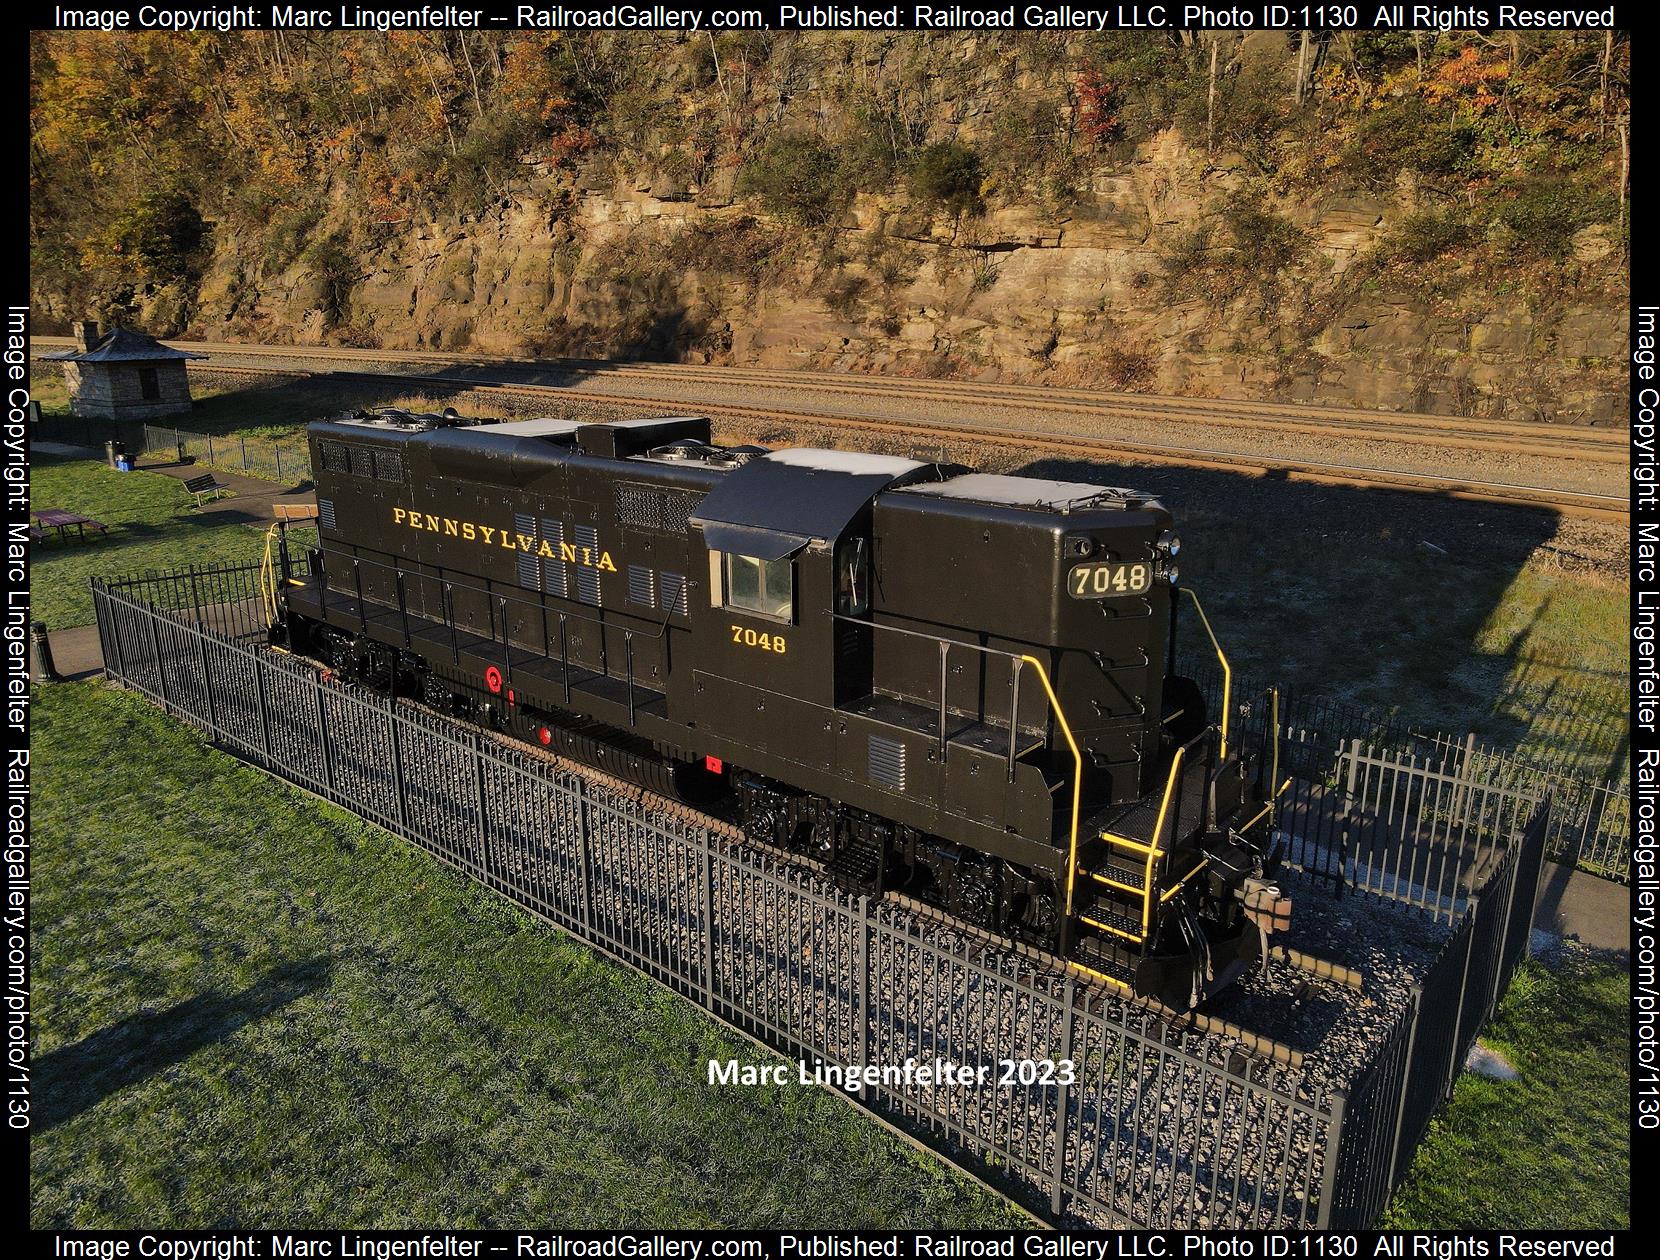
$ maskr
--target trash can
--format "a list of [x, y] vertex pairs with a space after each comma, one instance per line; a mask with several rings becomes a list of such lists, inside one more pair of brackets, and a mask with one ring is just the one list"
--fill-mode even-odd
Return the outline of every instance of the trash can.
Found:
[[118, 471], [129, 472], [133, 470], [133, 460], [121, 442], [116, 441], [106, 444], [109, 448], [114, 466]]
[[115, 441], [106, 441], [104, 445], [106, 454], [106, 460], [109, 467], [113, 469], [117, 466], [120, 444]]

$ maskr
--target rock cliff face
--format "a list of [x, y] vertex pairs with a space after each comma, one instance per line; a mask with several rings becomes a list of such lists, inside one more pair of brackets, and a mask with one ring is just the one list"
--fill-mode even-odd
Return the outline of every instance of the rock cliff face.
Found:
[[1247, 182], [1238, 163], [1196, 152], [1173, 130], [1129, 150], [1059, 211], [1026, 204], [961, 218], [918, 210], [901, 196], [860, 195], [832, 227], [811, 231], [771, 224], [732, 196], [730, 170], [699, 188], [592, 172], [571, 177], [533, 166], [482, 216], [392, 225], [352, 252], [345, 299], [328, 300], [329, 279], [303, 260], [266, 274], [236, 239], [220, 239], [197, 304], [193, 331], [212, 337], [449, 349], [515, 356], [571, 354], [974, 378], [1603, 424], [1624, 416], [1627, 332], [1619, 304], [1623, 266], [1611, 229], [1591, 227], [1575, 236], [1570, 268], [1580, 282], [1549, 301], [1524, 296], [1529, 287], [1478, 279], [1440, 285], [1375, 261], [1393, 231], [1421, 202], [1408, 180], [1387, 195], [1336, 188], [1307, 200], [1269, 205], [1295, 231], [1275, 251], [1226, 218], [1230, 198]]

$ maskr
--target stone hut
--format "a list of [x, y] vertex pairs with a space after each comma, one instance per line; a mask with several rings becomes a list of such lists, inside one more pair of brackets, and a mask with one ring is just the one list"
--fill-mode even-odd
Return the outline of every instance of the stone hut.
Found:
[[78, 321], [73, 327], [80, 348], [43, 355], [44, 359], [62, 361], [73, 415], [117, 419], [144, 419], [191, 410], [192, 401], [185, 362], [208, 356], [167, 347], [148, 335], [120, 328], [102, 334], [96, 321]]

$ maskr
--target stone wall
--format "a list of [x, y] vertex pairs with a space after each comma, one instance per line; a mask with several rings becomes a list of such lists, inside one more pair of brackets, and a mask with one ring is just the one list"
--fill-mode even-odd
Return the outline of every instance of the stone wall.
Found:
[[[191, 411], [192, 403], [186, 367], [181, 360], [163, 360], [152, 364], [64, 362], [64, 378], [71, 400], [71, 413], [83, 417], [121, 419], [145, 419]], [[159, 399], [144, 399], [139, 370], [145, 366], [156, 369]]]
[[[1335, 188], [1313, 197], [1266, 203], [1294, 224], [1302, 242], [1296, 262], [1279, 275], [1212, 276], [1233, 286], [1184, 288], [1169, 276], [1171, 249], [1198, 228], [1215, 225], [1247, 179], [1238, 162], [1207, 160], [1170, 131], [1095, 178], [1065, 214], [1023, 204], [961, 221], [920, 212], [900, 196], [860, 196], [835, 230], [815, 234], [768, 224], [731, 198], [730, 178], [702, 189], [568, 177], [536, 167], [484, 216], [403, 224], [363, 255], [347, 316], [332, 328], [324, 316], [324, 280], [300, 262], [268, 274], [247, 261], [260, 252], [225, 238], [203, 286], [194, 332], [212, 338], [450, 349], [510, 355], [596, 355], [976, 378], [1574, 422], [1615, 423], [1625, 412], [1623, 269], [1611, 228], [1589, 228], [1573, 240], [1574, 283], [1548, 295], [1467, 275], [1450, 285], [1420, 284], [1415, 273], [1359, 267], [1421, 202], [1411, 186], [1383, 194]], [[775, 247], [756, 267], [735, 260], [722, 235]]]

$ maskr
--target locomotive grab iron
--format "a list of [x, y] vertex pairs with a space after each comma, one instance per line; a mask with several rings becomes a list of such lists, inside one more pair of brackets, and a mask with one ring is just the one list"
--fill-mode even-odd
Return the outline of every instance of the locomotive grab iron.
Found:
[[1229, 735], [1230, 697], [1212, 726], [1200, 687], [1174, 672], [1178, 541], [1159, 501], [1127, 489], [972, 472], [959, 466], [829, 450], [715, 446], [698, 416], [588, 423], [559, 419], [484, 422], [387, 410], [309, 426], [321, 539], [302, 567], [284, 554], [272, 581], [272, 641], [335, 671], [694, 803], [731, 796], [752, 839], [817, 860], [843, 886], [876, 895], [902, 891], [976, 927], [1063, 955], [1118, 985], [1184, 1009], [1256, 961], [1290, 909], [1272, 882], [1273, 750], [1250, 757]]

